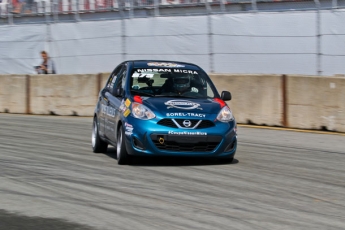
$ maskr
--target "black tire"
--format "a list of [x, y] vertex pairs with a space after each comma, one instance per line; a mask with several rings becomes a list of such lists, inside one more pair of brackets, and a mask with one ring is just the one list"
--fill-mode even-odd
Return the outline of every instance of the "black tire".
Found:
[[125, 144], [124, 135], [124, 131], [122, 127], [123, 126], [120, 126], [118, 131], [117, 138], [117, 144], [116, 148], [117, 156], [117, 160], [119, 165], [124, 165], [129, 163], [130, 157], [127, 152]]
[[97, 118], [95, 117], [93, 122], [92, 137], [92, 144], [93, 152], [96, 153], [105, 153], [107, 151], [108, 143], [107, 143], [102, 140], [101, 139], [99, 135], [98, 129]]

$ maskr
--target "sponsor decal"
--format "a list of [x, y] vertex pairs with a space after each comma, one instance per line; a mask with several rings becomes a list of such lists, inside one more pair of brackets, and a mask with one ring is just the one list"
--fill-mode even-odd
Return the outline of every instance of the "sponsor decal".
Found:
[[127, 98], [125, 102], [125, 106], [128, 108], [130, 106], [131, 102], [128, 98]]
[[166, 113], [166, 116], [169, 117], [190, 117], [205, 118], [206, 116], [206, 114], [196, 113], [187, 113], [179, 112], [175, 112], [173, 113]]
[[149, 66], [155, 66], [170, 67], [184, 67], [186, 66], [175, 63], [159, 62], [150, 62], [146, 64]]
[[202, 108], [199, 108], [200, 104], [191, 101], [185, 100], [170, 100], [164, 103], [164, 104], [168, 106], [167, 109], [174, 108], [183, 109], [185, 110], [198, 109], [202, 110]]
[[114, 84], [117, 78], [117, 76], [116, 75], [112, 75], [109, 80], [107, 87], [110, 88], [108, 87], [113, 87]]
[[130, 113], [130, 110], [128, 109], [126, 110], [125, 111], [123, 114], [126, 118]]
[[196, 71], [181, 69], [174, 69], [174, 72], [177, 73], [183, 73], [194, 74], [198, 74], [198, 72]]
[[134, 127], [130, 124], [126, 122], [125, 123], [125, 127], [129, 127], [133, 128]]
[[132, 77], [135, 78], [141, 78], [148, 77], [146, 78], [151, 78], [155, 75], [151, 72], [162, 73], [179, 73], [194, 74], [198, 74], [198, 72], [194, 70], [178, 69], [137, 69], [136, 72], [133, 73]]
[[176, 132], [178, 131], [169, 131], [168, 134], [177, 135], [198, 135], [205, 136], [208, 134], [205, 132], [194, 132], [182, 131]]
[[125, 123], [125, 135], [132, 135], [133, 131], [133, 126], [132, 125], [127, 123], [126, 121]]
[[124, 99], [122, 99], [121, 104], [119, 108], [120, 111], [123, 112], [126, 110], [126, 107], [124, 103]]
[[101, 110], [102, 114], [112, 117], [115, 117], [115, 109], [109, 106], [107, 106], [103, 104], [101, 106]]
[[[164, 73], [166, 72], [171, 73], [172, 71], [172, 69], [137, 69], [135, 73], [134, 72], [133, 77], [134, 77], [134, 74], [136, 74], [138, 75], [135, 75], [136, 77], [140, 77], [139, 76], [142, 75], [141, 77], [143, 77], [147, 74], [148, 76], [149, 74], [146, 73], [149, 72], [164, 72]], [[152, 74], [151, 74], [152, 76], [154, 75]]]

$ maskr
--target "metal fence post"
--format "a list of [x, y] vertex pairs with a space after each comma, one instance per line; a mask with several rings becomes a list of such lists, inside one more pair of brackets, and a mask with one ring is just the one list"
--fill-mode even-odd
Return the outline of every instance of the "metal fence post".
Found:
[[123, 61], [126, 60], [126, 29], [125, 20], [127, 19], [123, 18], [121, 20], [121, 30], [122, 36], [121, 34], [122, 40], [122, 59]]
[[133, 0], [129, 0], [130, 5], [129, 14], [129, 18], [133, 18], [134, 14], [134, 5]]
[[338, 4], [337, 0], [332, 0], [332, 8], [334, 9], [338, 8], [338, 5], [337, 2]]
[[226, 11], [225, 7], [225, 3], [223, 2], [226, 0], [220, 0], [220, 8], [221, 12], [225, 12]]
[[205, 0], [206, 13], [208, 14], [211, 13], [212, 10], [210, 5], [208, 1], [209, 0]]
[[214, 61], [213, 44], [213, 35], [212, 20], [212, 16], [213, 15], [209, 14], [207, 16], [207, 25], [208, 29], [209, 45], [208, 43], [209, 49], [209, 68], [211, 73], [215, 72], [214, 71]]
[[124, 11], [124, 3], [125, 5], [124, 1], [126, 0], [118, 0], [118, 7], [120, 12], [121, 20], [123, 20], [125, 16]]
[[154, 0], [154, 14], [156, 17], [160, 15], [159, 8], [159, 0]]
[[45, 18], [47, 24], [51, 23], [50, 22], [49, 16], [47, 10], [47, 6], [46, 2], [43, 2], [43, 7]]
[[212, 30], [212, 26], [211, 17], [212, 9], [208, 1], [209, 0], [205, 0], [206, 15], [207, 19], [207, 25], [208, 35], [207, 33], [208, 39], [208, 47], [209, 65], [209, 72], [213, 73], [214, 72], [213, 61], [213, 43]]
[[317, 75], [322, 75], [322, 62], [321, 37], [322, 36], [321, 31], [321, 17], [320, 4], [319, 0], [314, 0], [317, 9], [316, 18], [316, 36], [317, 42], [316, 40], [317, 45], [316, 49], [317, 53], [317, 64], [316, 62], [317, 68]]
[[252, 7], [252, 11], [257, 11], [257, 4], [256, 0], [252, 0], [251, 3]]
[[56, 24], [58, 21], [58, 9], [59, 11], [58, 6], [58, 0], [53, 0], [53, 13], [52, 11], [53, 15], [54, 21]]
[[75, 19], [77, 22], [80, 21], [79, 8], [79, 0], [75, 0], [76, 7], [75, 10], [76, 8], [75, 13]]
[[7, 5], [8, 20], [9, 25], [13, 25], [14, 24], [13, 20], [14, 22], [13, 18], [13, 14], [11, 13], [13, 9], [13, 7], [12, 3]]

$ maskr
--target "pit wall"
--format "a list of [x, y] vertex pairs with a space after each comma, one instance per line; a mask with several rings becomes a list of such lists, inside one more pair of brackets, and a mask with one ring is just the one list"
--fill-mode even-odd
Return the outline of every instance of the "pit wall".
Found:
[[[235, 116], [238, 123], [263, 125], [305, 129], [327, 130], [341, 132], [345, 132], [345, 75], [329, 76], [277, 75], [210, 74], [211, 77], [219, 92], [226, 90], [231, 92], [232, 100], [228, 102]], [[99, 91], [106, 83], [109, 73], [100, 73], [101, 74], [61, 75], [0, 75], [0, 112], [5, 113], [59, 115], [92, 116], [93, 114]]]

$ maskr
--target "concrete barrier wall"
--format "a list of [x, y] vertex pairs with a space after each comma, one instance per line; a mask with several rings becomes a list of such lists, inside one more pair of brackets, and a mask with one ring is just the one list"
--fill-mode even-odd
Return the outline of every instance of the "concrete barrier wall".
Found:
[[30, 76], [30, 109], [32, 114], [45, 114], [68, 115], [92, 116], [97, 100], [97, 96], [99, 91], [98, 86], [98, 80], [97, 75], [93, 75], [34, 75]]
[[293, 128], [312, 129], [324, 129], [334, 131], [345, 132], [345, 77], [333, 77], [301, 76], [288, 76], [287, 83], [287, 108], [288, 126]]
[[27, 96], [27, 77], [24, 75], [2, 75], [0, 78], [0, 112], [19, 113], [27, 113], [27, 100], [26, 102]]
[[252, 123], [261, 125], [278, 126], [283, 126], [283, 108], [282, 97], [283, 93], [282, 88], [282, 75], [247, 75], [211, 74], [210, 76], [220, 94], [224, 90], [232, 92], [232, 100], [228, 104], [231, 108], [238, 123]]
[[104, 87], [106, 84], [109, 77], [111, 73], [101, 73], [101, 74], [100, 89]]
[[[340, 75], [332, 77], [304, 76], [292, 75], [288, 76], [280, 75], [250, 75], [228, 74], [212, 74], [210, 75], [219, 92], [226, 90], [232, 92], [232, 100], [228, 102], [233, 111], [238, 123], [289, 127], [307, 129], [323, 129], [341, 132], [345, 132], [345, 77]], [[95, 75], [33, 75], [29, 76], [7, 75], [0, 76], [0, 112], [42, 114], [92, 116], [98, 97], [99, 90], [105, 86], [110, 73], [103, 73]]]

